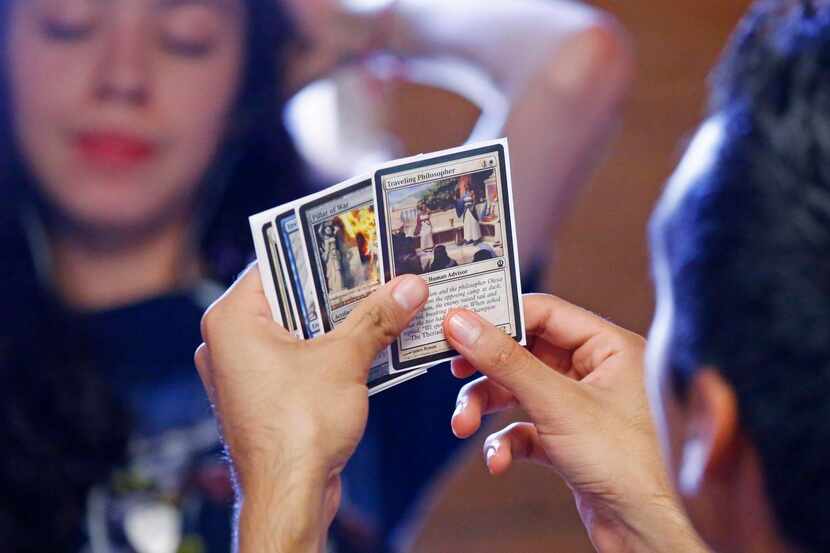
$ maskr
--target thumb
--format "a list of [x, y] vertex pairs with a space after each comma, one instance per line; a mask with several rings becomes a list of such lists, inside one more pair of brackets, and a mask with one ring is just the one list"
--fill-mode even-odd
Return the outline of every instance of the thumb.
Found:
[[404, 275], [381, 287], [360, 303], [344, 322], [328, 335], [332, 339], [345, 344], [353, 354], [353, 359], [368, 367], [381, 351], [387, 347], [404, 331], [428, 300], [429, 292], [427, 285], [421, 278], [411, 275]]
[[[238, 276], [236, 280], [225, 293], [208, 308], [206, 315], [221, 306], [232, 312], [245, 315], [255, 315], [271, 319], [270, 311], [263, 287], [258, 262], [252, 262]], [[203, 332], [205, 320], [203, 320]]]
[[520, 404], [536, 422], [551, 415], [551, 407], [573, 405], [582, 391], [575, 383], [547, 366], [500, 329], [470, 311], [457, 309], [449, 312], [444, 322], [445, 335], [450, 344], [476, 369], [513, 394]]

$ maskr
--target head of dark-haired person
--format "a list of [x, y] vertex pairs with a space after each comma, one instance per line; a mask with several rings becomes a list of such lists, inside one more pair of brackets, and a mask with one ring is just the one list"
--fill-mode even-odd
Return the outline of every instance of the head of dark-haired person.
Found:
[[[192, 342], [197, 341], [202, 282], [226, 283], [243, 268], [251, 250], [247, 215], [298, 195], [302, 181], [298, 159], [282, 124], [280, 79], [282, 48], [291, 32], [276, 0], [230, 0], [199, 2], [48, 0], [0, 0], [0, 283], [4, 297], [0, 331], [0, 444], [0, 542], [13, 551], [146, 550], [148, 539], [203, 551], [227, 550], [228, 543], [213, 543], [199, 528], [228, 528], [229, 498], [222, 463], [205, 464], [194, 453], [216, 448], [209, 411], [192, 375]], [[87, 306], [62, 292], [55, 259], [56, 244], [67, 236], [82, 237], [89, 245], [117, 252], [122, 245], [143, 240], [170, 225], [179, 225], [183, 256], [194, 261], [174, 290], [156, 290], [150, 298], [138, 291], [128, 304]]]
[[670, 181], [652, 220], [651, 236], [657, 303], [648, 352], [649, 392], [657, 414], [665, 455], [677, 488], [697, 529], [712, 548], [721, 553], [763, 551], [817, 553], [830, 551], [830, 253], [830, 10], [804, 2], [761, 2], [741, 24], [714, 79], [712, 109]]

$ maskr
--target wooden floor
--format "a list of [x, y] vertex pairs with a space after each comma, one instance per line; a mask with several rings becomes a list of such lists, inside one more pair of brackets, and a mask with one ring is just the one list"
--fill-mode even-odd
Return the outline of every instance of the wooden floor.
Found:
[[[705, 95], [704, 80], [734, 24], [748, 4], [747, 0], [676, 0], [668, 3], [649, 0], [603, 1], [595, 3], [614, 14], [633, 33], [639, 62], [639, 78], [626, 108], [623, 127], [610, 154], [551, 247], [556, 261], [547, 281], [547, 289], [606, 316], [616, 322], [644, 333], [650, 320], [652, 304], [645, 239], [646, 220], [663, 183], [679, 157], [684, 139], [693, 131], [702, 113]], [[524, 466], [497, 480], [485, 474], [479, 451], [482, 435], [465, 460], [448, 473], [425, 510], [425, 522], [411, 551], [416, 552], [447, 552], [576, 553], [592, 551], [577, 517], [570, 495], [554, 474], [537, 467]], [[402, 100], [399, 115], [404, 119], [408, 114], [407, 102]], [[410, 105], [411, 113], [423, 117], [424, 110]], [[475, 113], [457, 112], [459, 117], [473, 117]]]

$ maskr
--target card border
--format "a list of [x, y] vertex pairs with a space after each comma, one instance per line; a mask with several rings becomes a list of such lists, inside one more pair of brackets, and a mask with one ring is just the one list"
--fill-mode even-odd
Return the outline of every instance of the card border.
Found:
[[[282, 265], [282, 261], [278, 256], [276, 264], [274, 261], [273, 253], [268, 243], [267, 233], [269, 229], [274, 227], [273, 222], [269, 221], [262, 225], [261, 233], [264, 241], [266, 254], [271, 269], [271, 274], [274, 286], [276, 299], [276, 304], [278, 307], [281, 315], [286, 322], [286, 329], [290, 331], [289, 325], [289, 321], [293, 321], [296, 328], [296, 318], [289, 298], [285, 298], [287, 306], [283, 306], [280, 300], [278, 277], [273, 271], [273, 267], [276, 265], [280, 272], [284, 281], [285, 277], [285, 271]], [[286, 307], [288, 311], [286, 314]]]
[[[520, 344], [526, 343], [525, 321], [522, 298], [521, 275], [517, 257], [517, 249], [514, 206], [507, 140], [501, 139], [495, 141], [473, 144], [415, 158], [411, 161], [402, 163], [392, 162], [374, 171], [372, 181], [378, 219], [379, 244], [381, 251], [381, 279], [384, 284], [391, 281], [391, 257], [393, 253], [387, 237], [386, 207], [383, 195], [382, 180], [385, 175], [400, 173], [420, 167], [450, 162], [460, 159], [495, 152], [499, 155], [501, 184], [500, 189], [502, 197], [509, 204], [502, 207], [502, 216], [506, 217], [505, 226], [508, 235], [506, 241], [508, 262], [514, 274], [511, 291], [514, 312], [516, 317], [515, 334], [510, 337]], [[453, 349], [407, 362], [400, 362], [398, 339], [391, 343], [390, 362], [393, 373], [417, 368], [450, 360], [460, 355]]]
[[[290, 244], [285, 244], [280, 222], [285, 218], [289, 216], [294, 216], [297, 221], [302, 252], [305, 256], [310, 269], [311, 264], [306, 251], [302, 228], [299, 217], [296, 211], [296, 202], [292, 202], [279, 208], [273, 219], [278, 239], [277, 244], [279, 252], [285, 263], [283, 269], [285, 277], [291, 277], [287, 256], [285, 252], [287, 248], [291, 248]], [[299, 305], [298, 295], [302, 295], [302, 290], [297, 290], [293, 278], [287, 278], [290, 282], [288, 288], [290, 301], [293, 309], [297, 316], [299, 336], [306, 340], [314, 338], [310, 330], [305, 328], [305, 320], [301, 313]], [[317, 302], [317, 294], [315, 288], [314, 292], [315, 302]]]
[[370, 397], [378, 393], [392, 388], [398, 385], [420, 376], [427, 374], [428, 370], [425, 368], [422, 369], [390, 374], [378, 380], [373, 384], [367, 385]]
[[[271, 220], [277, 209], [272, 209], [249, 216], [249, 225], [251, 229], [254, 246], [254, 252], [259, 263], [258, 269], [263, 287], [272, 315], [272, 319], [284, 328], [289, 329], [289, 324], [285, 312], [280, 306], [273, 268], [273, 264], [270, 257], [271, 253], [267, 243], [266, 225], [273, 224]], [[262, 267], [263, 262], [268, 266]]]

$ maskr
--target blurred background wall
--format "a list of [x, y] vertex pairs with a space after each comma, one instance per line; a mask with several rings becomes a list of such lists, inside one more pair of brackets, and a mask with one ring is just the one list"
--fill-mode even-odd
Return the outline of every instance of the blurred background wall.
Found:
[[[554, 263], [547, 273], [544, 288], [642, 333], [647, 331], [652, 309], [652, 294], [648, 271], [645, 232], [648, 215], [666, 179], [678, 159], [684, 143], [700, 119], [705, 103], [705, 79], [735, 24], [750, 2], [746, 0], [677, 0], [670, 2], [602, 0], [593, 3], [616, 16], [632, 34], [638, 62], [638, 73], [632, 93], [626, 104], [621, 129], [607, 156], [559, 230], [557, 241], [549, 243]], [[538, 467], [522, 466], [495, 480], [485, 473], [479, 448], [486, 434], [481, 433], [466, 457], [449, 474], [425, 509], [426, 519], [412, 550], [416, 552], [579, 552], [592, 550], [579, 521], [570, 494], [552, 473]], [[393, 93], [386, 125], [401, 139], [407, 152], [419, 152], [461, 143], [478, 111], [452, 94], [405, 85]]]

